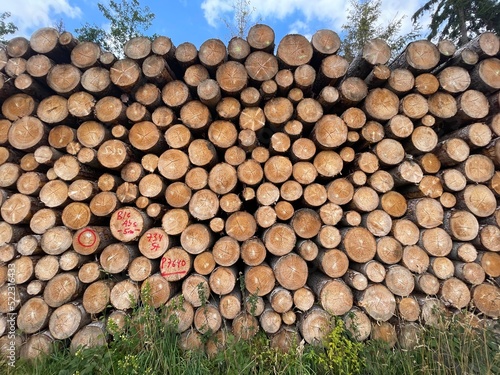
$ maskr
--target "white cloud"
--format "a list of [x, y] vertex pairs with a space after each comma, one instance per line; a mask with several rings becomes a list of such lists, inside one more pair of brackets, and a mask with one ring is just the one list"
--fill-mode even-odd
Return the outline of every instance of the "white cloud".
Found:
[[221, 17], [223, 17], [222, 14], [226, 13], [230, 13], [233, 9], [232, 5], [234, 1], [222, 0], [203, 0], [201, 7], [204, 13], [204, 17], [211, 26], [216, 27], [220, 22]]
[[307, 23], [300, 20], [298, 20], [289, 25], [289, 33], [292, 34], [301, 34], [309, 40], [312, 38], [312, 34], [316, 31], [315, 30], [311, 30], [310, 25]]
[[11, 12], [11, 17], [7, 20], [14, 23], [19, 28], [15, 35], [21, 35], [29, 38], [32, 33], [38, 28], [53, 25], [61, 18], [76, 18], [80, 17], [82, 13], [79, 7], [70, 4], [68, 0], [25, 0], [21, 1], [5, 1], [2, 7], [2, 11]]
[[[273, 19], [282, 20], [292, 15], [296, 20], [289, 25], [289, 33], [298, 30], [302, 34], [310, 34], [319, 29], [318, 22], [338, 33], [342, 31], [341, 26], [346, 22], [350, 0], [251, 0], [250, 8], [254, 8], [251, 19], [270, 24]], [[407, 0], [403, 3], [399, 0], [382, 0], [380, 23], [387, 24], [397, 16], [407, 15], [403, 22], [402, 33], [408, 33], [411, 29], [411, 15], [423, 4], [424, 0]], [[205, 18], [211, 26], [217, 27], [220, 18], [233, 12], [233, 5], [237, 0], [203, 0], [202, 5]]]
[[[309, 22], [314, 20], [331, 21], [343, 19], [343, 11], [348, 0], [318, 0], [314, 1], [308, 0], [251, 0], [250, 4], [250, 8], [255, 10], [252, 14], [252, 18], [265, 20], [274, 18], [281, 20], [297, 12], [301, 13], [305, 17], [305, 21]], [[237, 1], [233, 0], [205, 0], [201, 3], [205, 18], [210, 25], [215, 26], [219, 17], [224, 13], [229, 13], [233, 11], [233, 4]]]
[[[402, 22], [401, 34], [406, 34], [411, 31], [413, 26], [411, 18], [415, 11], [423, 5], [423, 1], [419, 0], [407, 0], [403, 3], [399, 0], [382, 0], [381, 12], [381, 16], [380, 23], [386, 25], [397, 17], [398, 18], [405, 16]], [[424, 28], [428, 25], [429, 18], [426, 14], [419, 22]]]

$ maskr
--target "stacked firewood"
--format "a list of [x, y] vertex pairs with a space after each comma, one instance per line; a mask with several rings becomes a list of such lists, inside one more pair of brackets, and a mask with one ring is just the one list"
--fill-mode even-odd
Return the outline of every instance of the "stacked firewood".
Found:
[[[318, 30], [309, 42], [303, 35], [288, 34], [276, 46], [274, 30], [265, 25], [254, 25], [245, 39], [235, 37], [226, 45], [218, 39], [209, 39], [198, 48], [188, 42], [175, 46], [168, 37], [132, 38], [124, 47], [124, 57], [120, 59], [91, 42], [79, 42], [69, 33], [43, 27], [28, 38], [14, 37], [0, 52], [0, 337], [0, 345], [8, 347], [9, 318], [15, 313], [17, 343], [24, 358], [49, 350], [51, 341], [71, 339], [71, 346], [100, 344], [107, 337], [102, 315], [120, 326], [136, 302], [149, 303], [158, 309], [166, 305], [166, 322], [175, 318], [184, 348], [201, 346], [200, 335], [211, 332], [221, 339], [229, 331], [246, 339], [261, 329], [271, 336], [273, 345], [286, 350], [294, 340], [317, 343], [327, 334], [332, 315], [342, 317], [360, 341], [372, 336], [403, 345], [418, 330], [416, 322], [433, 323], [441, 311], [468, 309], [487, 317], [500, 317], [500, 83], [499, 36], [486, 32], [458, 50], [451, 42], [414, 41], [393, 60], [387, 43], [379, 39], [370, 40], [351, 63], [338, 53], [341, 39], [331, 30]], [[219, 350], [210, 342], [206, 350]]]

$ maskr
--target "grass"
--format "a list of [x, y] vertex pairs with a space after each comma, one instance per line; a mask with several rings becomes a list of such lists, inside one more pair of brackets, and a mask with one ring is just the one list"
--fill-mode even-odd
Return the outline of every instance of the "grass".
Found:
[[[442, 319], [435, 327], [419, 327], [414, 346], [410, 349], [392, 348], [380, 341], [357, 342], [352, 340], [341, 319], [333, 317], [333, 329], [326, 337], [324, 345], [316, 346], [295, 343], [290, 351], [284, 352], [271, 348], [269, 338], [261, 331], [249, 340], [238, 340], [228, 332], [224, 343], [214, 342], [221, 349], [208, 356], [203, 349], [186, 351], [180, 348], [180, 336], [175, 329], [175, 324], [165, 324], [164, 312], [153, 309], [150, 305], [146, 304], [134, 311], [123, 330], [110, 326], [113, 338], [106, 346], [80, 349], [73, 354], [65, 343], [58, 342], [50, 355], [41, 356], [34, 361], [18, 360], [15, 369], [0, 362], [0, 373], [11, 374], [58, 375], [111, 374], [115, 375], [152, 374], [186, 375], [245, 374], [251, 375], [266, 374], [300, 375], [321, 374], [339, 375], [350, 374], [383, 375], [398, 374], [441, 374], [445, 375], [500, 374], [500, 336], [469, 313], [463, 312]], [[216, 339], [217, 335], [207, 333], [200, 336], [203, 344]]]

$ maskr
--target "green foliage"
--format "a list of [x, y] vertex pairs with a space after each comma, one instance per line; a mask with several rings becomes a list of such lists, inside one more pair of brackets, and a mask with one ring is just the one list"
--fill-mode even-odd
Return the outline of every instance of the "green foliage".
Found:
[[15, 33], [18, 29], [19, 28], [12, 23], [13, 22], [8, 22], [7, 19], [10, 18], [11, 14], [10, 12], [4, 12], [0, 14], [0, 43], [7, 43], [7, 41], [3, 38], [7, 35]]
[[321, 372], [325, 374], [338, 375], [343, 375], [358, 374], [362, 371], [363, 363], [360, 354], [363, 348], [363, 344], [352, 340], [349, 338], [342, 319], [337, 318], [333, 329], [326, 337], [324, 345], [324, 350], [319, 351], [317, 361], [322, 370]]
[[350, 6], [349, 13], [347, 17], [348, 22], [341, 27], [347, 34], [342, 43], [342, 50], [347, 60], [352, 61], [359, 51], [361, 51], [365, 43], [370, 40], [376, 38], [380, 38], [386, 41], [393, 52], [393, 57], [405, 47], [408, 43], [417, 38], [419, 34], [420, 26], [416, 24], [410, 33], [405, 35], [400, 35], [400, 31], [406, 16], [396, 17], [387, 25], [379, 25], [378, 21], [381, 15], [381, 10], [382, 0], [350, 0]]
[[105, 30], [103, 27], [87, 23], [80, 28], [75, 29], [78, 39], [82, 41], [90, 41], [99, 44], [103, 49], [114, 53], [118, 56], [122, 56], [123, 52], [123, 47], [127, 41], [135, 37], [142, 36], [151, 25], [155, 16], [147, 5], [141, 9], [139, 0], [127, 0], [115, 1], [111, 0], [108, 7], [99, 1], [98, 7], [103, 16], [109, 21], [109, 30]]
[[[123, 331], [115, 328], [112, 340], [105, 346], [77, 350], [74, 354], [61, 342], [57, 343], [52, 354], [48, 356], [42, 356], [33, 362], [18, 360], [15, 368], [11, 368], [0, 360], [0, 373], [18, 375], [85, 375], [98, 374], [131, 375], [141, 374], [194, 375], [236, 374], [249, 375], [269, 375], [358, 374], [375, 375], [426, 374], [433, 375], [476, 374], [500, 374], [500, 322], [494, 321], [480, 322], [469, 313], [460, 313], [451, 318], [443, 317], [439, 325], [421, 327], [419, 344], [411, 349], [392, 348], [380, 340], [363, 343], [352, 341], [340, 318], [335, 318], [335, 328], [325, 337], [324, 346], [314, 346], [293, 342], [288, 353], [271, 348], [269, 339], [262, 330], [249, 340], [237, 340], [228, 330], [225, 342], [213, 357], [208, 357], [203, 351], [182, 351], [179, 345], [179, 335], [173, 326], [165, 322], [165, 311], [153, 308], [149, 302], [136, 307], [127, 320]], [[144, 293], [146, 299], [150, 292], [146, 286]]]
[[[440, 317], [441, 321], [435, 326], [428, 326], [422, 327], [419, 343], [414, 348], [406, 350], [394, 350], [381, 341], [371, 341], [366, 344], [362, 353], [366, 363], [366, 375], [430, 374], [434, 375], [463, 374], [486, 374], [490, 375], [500, 373], [500, 337], [496, 326], [497, 332], [496, 336], [492, 327], [477, 326], [477, 322], [471, 321], [469, 313], [460, 313], [452, 317]], [[493, 323], [498, 325], [498, 321]]]
[[436, 37], [450, 39], [462, 45], [466, 43], [472, 38], [482, 32], [489, 31], [500, 33], [500, 3], [495, 0], [429, 0], [413, 14], [412, 19], [415, 22], [426, 13], [431, 13], [430, 32], [427, 39], [432, 39]]

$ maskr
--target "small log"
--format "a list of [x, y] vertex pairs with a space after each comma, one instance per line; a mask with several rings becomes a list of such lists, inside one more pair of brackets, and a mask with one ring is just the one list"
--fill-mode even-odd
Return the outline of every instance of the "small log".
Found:
[[318, 121], [316, 123], [311, 133], [311, 136], [316, 145], [322, 149], [333, 149], [343, 144], [347, 139], [347, 135], [348, 129], [345, 122], [339, 117], [335, 115], [325, 115]]
[[434, 257], [430, 259], [430, 273], [440, 279], [447, 279], [453, 276], [453, 264], [448, 258], [442, 257]]
[[372, 321], [372, 328], [370, 336], [370, 340], [382, 342], [389, 347], [392, 348], [396, 345], [398, 339], [396, 329], [391, 323], [387, 322], [381, 322], [373, 323]]
[[473, 288], [472, 295], [472, 299], [474, 304], [481, 312], [490, 317], [497, 318], [500, 314], [500, 307], [498, 306], [498, 302], [499, 290], [497, 286], [487, 283], [483, 283]]
[[245, 271], [245, 287], [251, 295], [264, 296], [270, 292], [274, 288], [275, 282], [275, 276], [273, 271], [271, 267], [264, 263], [262, 263], [256, 266], [248, 267]]
[[185, 183], [190, 189], [195, 191], [200, 190], [208, 186], [208, 178], [209, 174], [206, 170], [200, 167], [191, 168], [187, 173], [185, 177]]
[[54, 338], [59, 340], [66, 339], [74, 335], [84, 325], [90, 322], [90, 317], [83, 307], [80, 303], [67, 303], [54, 310], [49, 321], [49, 329], [50, 333]]
[[485, 155], [474, 154], [469, 156], [466, 160], [457, 166], [457, 169], [463, 173], [463, 174], [469, 182], [478, 183], [484, 183], [490, 180], [493, 176], [495, 171], [495, 167], [493, 161]]
[[29, 223], [34, 213], [41, 208], [39, 202], [32, 197], [22, 194], [16, 193], [7, 198], [0, 208], [1, 214], [3, 220], [10, 224]]
[[205, 251], [195, 256], [193, 264], [194, 271], [199, 274], [206, 276], [210, 274], [214, 269], [216, 265], [215, 261], [211, 252], [209, 251]]
[[169, 64], [165, 59], [160, 56], [156, 55], [151, 55], [144, 60], [142, 64], [142, 70], [146, 79], [154, 83], [159, 86], [171, 81], [175, 80], [176, 76]]
[[388, 288], [381, 284], [373, 284], [368, 286], [366, 290], [359, 292], [357, 299], [358, 305], [364, 309], [368, 315], [377, 321], [388, 321], [395, 312], [396, 306], [396, 301], [394, 295]]
[[244, 241], [241, 245], [241, 250], [240, 256], [244, 263], [249, 266], [257, 266], [261, 264], [264, 260], [267, 254], [266, 249], [263, 242], [257, 237], [254, 237]]
[[225, 230], [228, 235], [233, 238], [239, 241], [244, 241], [249, 239], [255, 234], [256, 230], [256, 224], [255, 220], [252, 215], [246, 212], [242, 211], [238, 211], [230, 215], [226, 221], [225, 226]]
[[100, 347], [98, 346], [104, 347], [106, 344], [106, 335], [104, 327], [104, 323], [100, 322], [94, 322], [87, 325], [78, 331], [71, 340], [70, 349], [71, 353], [76, 353], [78, 349], [83, 347], [85, 348]]
[[324, 310], [319, 306], [314, 306], [304, 314], [303, 314], [297, 325], [298, 325], [299, 331], [304, 340], [309, 344], [318, 345], [322, 343], [327, 334], [332, 328], [331, 318], [329, 313]]
[[135, 283], [130, 280], [126, 279], [115, 284], [111, 290], [110, 299], [111, 305], [117, 309], [122, 310], [126, 310], [132, 308], [139, 300], [140, 291], [136, 283]]
[[38, 255], [43, 252], [41, 248], [40, 243], [41, 236], [32, 234], [28, 234], [18, 239], [17, 244], [17, 249], [18, 253], [25, 256]]
[[232, 331], [234, 335], [237, 340], [248, 340], [257, 334], [259, 330], [259, 325], [257, 319], [253, 316], [246, 312], [242, 312], [236, 316], [233, 320]]
[[29, 337], [20, 349], [20, 357], [24, 360], [34, 360], [41, 355], [50, 355], [53, 349], [54, 339], [47, 330], [40, 333], [35, 334]]
[[321, 88], [328, 86], [334, 86], [340, 79], [346, 75], [349, 65], [348, 61], [344, 58], [338, 55], [333, 54], [326, 57], [322, 60], [316, 77], [316, 81], [314, 85], [314, 90], [319, 92]]
[[485, 279], [486, 275], [484, 270], [479, 264], [475, 263], [470, 263], [454, 262], [455, 271], [454, 276], [470, 285], [479, 285], [483, 283]]
[[162, 218], [162, 227], [165, 232], [170, 235], [180, 235], [189, 224], [190, 220], [190, 216], [187, 210], [181, 209], [168, 209]]
[[278, 62], [277, 58], [273, 55], [269, 53], [261, 51], [256, 51], [251, 53], [246, 59], [244, 64], [247, 71], [249, 77], [253, 80], [259, 82], [263, 82], [272, 79], [277, 74], [278, 70]]
[[78, 273], [78, 277], [82, 283], [90, 284], [96, 281], [101, 278], [102, 274], [100, 264], [97, 262], [89, 262], [82, 265]]
[[[228, 236], [224, 236], [217, 240], [213, 246], [212, 251], [212, 255], [216, 263], [221, 266], [229, 267], [233, 265], [237, 262], [240, 257], [240, 246], [238, 242], [233, 238]], [[226, 293], [220, 293], [223, 294], [228, 294]]]
[[321, 271], [327, 275], [332, 278], [339, 278], [345, 275], [349, 266], [349, 262], [347, 257], [345, 253], [339, 250], [335, 249], [330, 249], [326, 250], [320, 249], [318, 253], [313, 262]]
[[376, 250], [376, 242], [374, 237], [367, 229], [360, 227], [354, 227], [356, 228], [345, 229], [341, 230], [342, 240], [339, 246], [339, 249], [343, 250], [352, 261], [360, 263], [364, 263], [370, 260], [375, 256]]
[[436, 46], [432, 43], [426, 40], [418, 40], [408, 44], [403, 53], [390, 64], [390, 69], [405, 68], [415, 72], [422, 73], [430, 71], [437, 66], [440, 60], [440, 53]]
[[244, 39], [235, 35], [228, 43], [227, 47], [228, 59], [236, 61], [242, 63], [250, 53], [251, 49], [250, 44]]
[[397, 96], [392, 92], [386, 89], [382, 88], [377, 88], [369, 91], [364, 102], [364, 109], [368, 117], [372, 118], [378, 121], [384, 121], [388, 120], [394, 116], [398, 113], [399, 104], [399, 100]]
[[152, 305], [153, 308], [158, 308], [166, 303], [172, 296], [175, 290], [168, 281], [163, 278], [158, 272], [156, 274], [149, 276], [143, 283], [141, 287], [141, 299], [146, 303]]
[[115, 283], [109, 280], [101, 280], [91, 283], [86, 289], [83, 295], [83, 300], [82, 304], [86, 311], [90, 314], [97, 314], [104, 311], [108, 305], [110, 301], [110, 297], [111, 291]]
[[373, 235], [377, 237], [381, 237], [385, 236], [389, 233], [392, 226], [392, 220], [390, 216], [386, 211], [382, 210], [374, 210], [369, 213], [362, 216], [362, 225], [366, 227]]
[[459, 309], [463, 308], [467, 306], [471, 300], [471, 294], [469, 289], [466, 284], [462, 281], [454, 277], [451, 277], [442, 283], [441, 289], [439, 294], [444, 303], [452, 306]]
[[423, 293], [429, 295], [435, 295], [439, 292], [440, 284], [438, 278], [430, 273], [425, 272], [419, 275], [415, 276], [415, 290]]
[[183, 281], [182, 286], [182, 294], [187, 302], [188, 302], [194, 307], [200, 307], [204, 302], [208, 300], [210, 290], [207, 278], [201, 275], [196, 274], [192, 273]]
[[0, 184], [1, 187], [4, 188], [14, 187], [17, 183], [18, 179], [22, 176], [22, 171], [19, 165], [7, 162], [0, 165], [0, 171], [4, 177], [3, 181]]
[[114, 243], [105, 247], [99, 257], [101, 266], [105, 272], [115, 274], [119, 273], [127, 269], [132, 261], [138, 254], [137, 248], [133, 246], [120, 243]]
[[480, 227], [479, 236], [472, 242], [478, 247], [487, 250], [495, 252], [500, 251], [500, 248], [498, 242], [496, 239], [499, 233], [500, 228], [496, 225], [484, 225]]
[[311, 60], [313, 53], [313, 48], [311, 44], [307, 40], [304, 36], [295, 34], [288, 34], [281, 40], [278, 46], [276, 54], [278, 58], [285, 66], [290, 67], [296, 67], [300, 65], [307, 64]]
[[471, 78], [471, 83], [470, 87], [475, 90], [478, 90], [484, 94], [488, 94], [492, 93], [500, 88], [500, 80], [498, 76], [494, 73], [500, 65], [500, 59], [496, 58], [489, 58], [481, 61], [475, 65], [473, 70], [470, 72]]
[[21, 74], [25, 73], [26, 71], [26, 59], [22, 58], [11, 58], [13, 57], [9, 58], [5, 67], [4, 68], [4, 72], [11, 78], [15, 78]]
[[280, 314], [274, 310], [271, 305], [267, 304], [263, 312], [259, 317], [259, 323], [263, 330], [265, 332], [269, 334], [273, 334], [277, 332], [281, 327], [282, 323], [282, 319]]
[[248, 75], [244, 65], [236, 61], [228, 61], [217, 68], [216, 75], [216, 79], [222, 91], [228, 95], [233, 96], [238, 94], [247, 86], [248, 80]]
[[144, 213], [132, 207], [124, 207], [114, 212], [111, 217], [110, 222], [111, 232], [115, 238], [123, 242], [129, 242], [141, 236], [151, 225], [151, 219]]
[[412, 292], [414, 288], [414, 279], [412, 273], [405, 267], [397, 265], [393, 265], [388, 268], [385, 279], [385, 284], [391, 292], [398, 296], [405, 297], [409, 296]]
[[138, 63], [131, 59], [126, 58], [118, 60], [109, 68], [110, 72], [110, 76], [112, 83], [116, 86], [121, 90], [125, 92], [131, 92], [134, 87], [139, 84], [142, 76], [142, 72], [140, 67]]
[[389, 60], [391, 54], [390, 49], [386, 42], [379, 38], [375, 38], [367, 41], [363, 46], [361, 53], [359, 53], [351, 63], [346, 76], [356, 76], [364, 79], [370, 72], [373, 66], [381, 64], [386, 64]]
[[[132, 260], [128, 268], [128, 272], [129, 276], [132, 281], [140, 282], [144, 281], [150, 277], [154, 273], [159, 270], [159, 266], [158, 262], [156, 262], [143, 256], [138, 256]], [[161, 289], [165, 286], [162, 285], [165, 280], [163, 277], [158, 283], [157, 287]], [[160, 291], [160, 299], [163, 299], [162, 294]], [[149, 303], [149, 300], [145, 300], [145, 302]], [[145, 286], [144, 282], [143, 284], [144, 288]]]
[[207, 220], [215, 217], [219, 209], [219, 200], [216, 194], [212, 191], [208, 189], [204, 189], [197, 191], [193, 194], [189, 203], [189, 211], [191, 215], [195, 218], [199, 220]]
[[368, 185], [376, 191], [380, 193], [388, 193], [392, 189], [394, 185], [394, 181], [392, 175], [386, 171], [382, 170], [376, 170], [368, 179]]
[[208, 249], [211, 245], [213, 241], [213, 236], [210, 230], [207, 225], [199, 223], [188, 225], [183, 231], [180, 238], [180, 242], [182, 247], [189, 253], [195, 255], [200, 253]]
[[11, 146], [19, 150], [25, 150], [26, 152], [33, 151], [38, 147], [46, 144], [49, 131], [45, 124], [35, 117], [29, 116], [25, 116], [13, 122], [8, 133], [8, 140]]
[[275, 275], [276, 279], [281, 286], [289, 290], [295, 291], [305, 286], [308, 276], [308, 271], [306, 261], [298, 255], [293, 253], [290, 253], [286, 255], [278, 258], [273, 258], [270, 263]]
[[493, 214], [496, 209], [496, 198], [492, 191], [485, 185], [479, 184], [475, 185], [467, 185], [464, 190], [460, 191], [457, 195], [457, 203], [456, 207], [460, 209], [466, 209], [478, 217], [487, 217]]
[[237, 279], [237, 275], [236, 268], [232, 267], [219, 266], [214, 269], [210, 274], [209, 281], [209, 285], [212, 292], [217, 295], [226, 295], [230, 293], [235, 289]]
[[347, 285], [352, 288], [356, 290], [364, 290], [367, 288], [368, 284], [368, 279], [363, 273], [353, 270], [348, 269], [342, 278]]
[[410, 70], [398, 68], [399, 69], [393, 69], [385, 87], [393, 92], [397, 95], [400, 96], [410, 91], [414, 86], [415, 80], [414, 76]]
[[154, 123], [158, 126], [166, 126], [170, 124], [172, 119], [171, 118], [173, 113], [172, 109], [166, 107], [160, 106], [161, 100], [161, 92], [159, 88], [155, 85], [151, 83], [146, 83], [136, 88], [134, 95], [138, 103], [144, 105], [148, 110], [152, 111], [151, 117]]
[[35, 267], [35, 277], [39, 280], [44, 281], [48, 281], [54, 278], [59, 271], [59, 262], [58, 257], [51, 255], [47, 255], [41, 258], [40, 258]]
[[192, 325], [194, 316], [194, 310], [192, 305], [183, 298], [182, 294], [178, 294], [169, 300], [166, 304], [166, 313], [164, 319], [165, 324], [172, 327], [179, 333], [184, 332]]
[[48, 306], [55, 308], [59, 307], [73, 300], [83, 292], [83, 286], [75, 273], [69, 272], [57, 274], [49, 280], [45, 288], [43, 296], [44, 301], [46, 302]]
[[213, 332], [217, 332], [220, 328], [222, 324], [222, 318], [220, 312], [218, 308], [214, 303], [208, 303], [203, 306], [196, 309], [194, 316], [194, 327], [201, 333]]

